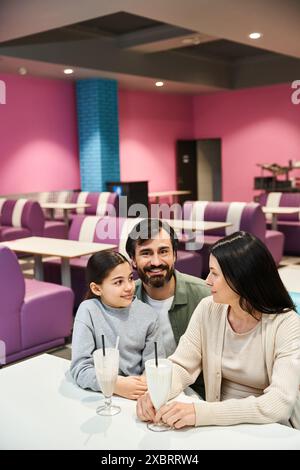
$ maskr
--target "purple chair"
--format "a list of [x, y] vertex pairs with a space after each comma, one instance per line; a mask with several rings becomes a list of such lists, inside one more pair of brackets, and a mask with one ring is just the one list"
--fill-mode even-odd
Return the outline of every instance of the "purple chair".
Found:
[[209, 249], [211, 245], [221, 238], [236, 231], [242, 230], [251, 233], [264, 242], [270, 251], [277, 265], [282, 258], [283, 250], [284, 236], [279, 232], [270, 230], [266, 230], [266, 226], [265, 217], [262, 211], [261, 207], [258, 203], [222, 202], [190, 201], [186, 201], [183, 208], [184, 218], [190, 220], [197, 220], [227, 222], [234, 224], [224, 229], [217, 229], [210, 232], [204, 236], [204, 244], [200, 251], [203, 257], [203, 262], [205, 269], [205, 274], [208, 274], [209, 253]]
[[0, 295], [1, 299], [0, 320], [0, 340], [5, 344], [6, 364], [14, 361], [46, 350], [64, 344], [66, 337], [70, 336], [72, 325], [74, 295], [70, 288], [24, 278], [15, 254], [5, 247], [0, 247]]
[[[294, 207], [299, 208], [299, 212], [295, 214], [281, 214], [277, 216], [277, 225], [278, 231], [282, 232], [285, 236], [284, 247], [284, 253], [290, 255], [300, 255], [300, 193], [285, 193], [278, 192], [274, 193], [263, 194], [259, 196], [259, 201], [262, 206], [278, 207]], [[267, 214], [268, 226], [270, 226], [270, 218]]]
[[7, 241], [32, 236], [42, 236], [44, 229], [44, 215], [38, 202], [30, 200], [24, 199], [13, 200], [1, 198], [0, 201], [0, 211], [1, 215], [0, 222], [0, 241]]
[[[108, 243], [118, 245], [118, 251], [125, 253], [125, 246], [128, 234], [132, 227], [137, 223], [138, 219], [117, 218], [108, 216], [104, 217], [78, 215], [73, 218], [69, 233], [69, 239], [89, 242]], [[83, 299], [86, 291], [85, 274], [85, 268], [87, 263], [88, 257], [83, 257], [70, 260], [71, 270], [71, 279], [72, 285], [75, 295], [75, 305], [77, 306]], [[180, 271], [189, 274], [200, 277], [202, 273], [202, 258], [200, 254], [195, 252], [178, 251], [176, 264], [176, 268]], [[45, 279], [50, 282], [59, 283], [61, 279], [60, 268], [60, 260], [53, 259], [43, 263], [44, 269]]]

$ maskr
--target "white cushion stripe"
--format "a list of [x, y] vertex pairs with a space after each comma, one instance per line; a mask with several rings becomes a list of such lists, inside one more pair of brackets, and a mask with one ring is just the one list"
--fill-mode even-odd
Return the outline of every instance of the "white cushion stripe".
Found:
[[240, 230], [241, 217], [244, 209], [246, 205], [246, 203], [240, 202], [231, 202], [229, 206], [227, 214], [226, 221], [232, 223], [232, 225], [230, 226], [225, 228], [225, 233], [226, 235], [230, 235], [235, 232]]
[[110, 192], [101, 192], [99, 196], [96, 211], [96, 215], [105, 215], [106, 210], [107, 206], [107, 202], [110, 195]]
[[[87, 195], [88, 197], [89, 192], [80, 192], [78, 196], [77, 203], [86, 203]], [[77, 214], [84, 214], [85, 212], [85, 208], [77, 208], [76, 210]]]
[[128, 235], [135, 225], [136, 225], [144, 219], [142, 218], [133, 218], [131, 219], [129, 218], [124, 221], [122, 228], [119, 244], [119, 252], [129, 259], [129, 257], [125, 249], [128, 236]]
[[196, 201], [193, 205], [192, 211], [191, 212], [190, 219], [196, 221], [204, 221], [204, 215], [205, 209], [208, 203], [208, 201]]
[[[279, 207], [280, 205], [281, 198], [282, 194], [281, 192], [272, 192], [268, 194], [266, 202], [266, 206], [269, 207]], [[272, 222], [272, 214], [265, 214], [267, 222]]]
[[79, 234], [79, 241], [86, 242], [93, 242], [95, 230], [98, 222], [101, 218], [101, 217], [92, 216], [89, 216], [85, 217], [81, 226]]
[[23, 209], [27, 201], [27, 199], [23, 198], [17, 200], [13, 210], [12, 217], [12, 226], [15, 227], [21, 227], [21, 221]]

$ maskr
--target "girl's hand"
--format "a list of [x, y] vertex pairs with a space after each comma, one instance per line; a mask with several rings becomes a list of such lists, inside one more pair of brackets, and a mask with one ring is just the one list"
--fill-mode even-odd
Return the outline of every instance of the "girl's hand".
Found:
[[182, 428], [186, 426], [195, 426], [196, 420], [196, 416], [195, 409], [193, 404], [182, 403], [178, 402], [173, 402], [168, 405], [164, 405], [164, 406], [160, 408], [155, 417], [154, 422], [158, 422], [161, 421], [176, 429]]
[[129, 377], [118, 376], [114, 391], [115, 394], [129, 399], [136, 400], [147, 391], [147, 387], [144, 376], [127, 376]]

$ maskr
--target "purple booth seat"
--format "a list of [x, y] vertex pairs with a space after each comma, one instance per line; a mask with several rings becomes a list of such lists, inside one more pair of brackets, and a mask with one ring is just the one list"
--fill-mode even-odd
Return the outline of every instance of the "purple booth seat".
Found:
[[[89, 207], [77, 209], [69, 212], [69, 217], [71, 221], [75, 215], [92, 215], [103, 216], [108, 215], [113, 216], [117, 216], [118, 210], [118, 196], [116, 193], [104, 192], [101, 193], [97, 192], [74, 192], [69, 202], [80, 203], [85, 203], [89, 204]], [[68, 238], [68, 227], [66, 227], [65, 222], [58, 221], [56, 216], [55, 220], [46, 220], [45, 227], [44, 236], [54, 238], [64, 239]]]
[[[68, 228], [63, 220], [63, 211], [58, 209], [54, 210], [54, 220], [51, 216], [53, 212], [48, 209], [42, 209], [46, 220], [45, 223], [43, 236], [51, 238], [66, 239], [68, 235]], [[59, 191], [57, 192], [43, 192], [39, 193], [38, 202], [41, 203], [61, 203], [70, 202], [73, 192], [74, 191]]]
[[39, 203], [35, 201], [24, 199], [12, 200], [1, 198], [0, 201], [0, 211], [1, 215], [0, 224], [0, 241], [5, 241], [32, 236], [42, 236], [44, 228], [44, 216]]
[[223, 237], [239, 230], [246, 231], [254, 235], [264, 242], [270, 251], [277, 265], [282, 258], [283, 251], [284, 237], [280, 232], [270, 230], [266, 230], [266, 226], [265, 217], [262, 211], [261, 207], [258, 203], [224, 202], [188, 201], [184, 203], [184, 218], [190, 220], [190, 219], [197, 220], [227, 222], [231, 222], [233, 225], [226, 228], [213, 230], [204, 236], [204, 244], [200, 252], [202, 254], [205, 273], [208, 274], [209, 252], [209, 248], [218, 240]]
[[[119, 251], [125, 254], [125, 246], [128, 234], [132, 228], [140, 219], [117, 218], [109, 216], [103, 217], [76, 215], [73, 219], [69, 233], [69, 239], [90, 242], [117, 244]], [[78, 259], [70, 260], [71, 270], [71, 279], [72, 285], [75, 295], [75, 305], [77, 306], [83, 299], [86, 291], [85, 274], [85, 268], [87, 263], [88, 257], [83, 257]], [[179, 271], [199, 277], [202, 275], [202, 258], [200, 254], [195, 252], [178, 251], [177, 256], [176, 267]], [[44, 267], [45, 279], [50, 282], [54, 282], [59, 283], [61, 279], [60, 268], [60, 260], [53, 259], [43, 263]]]
[[[290, 255], [300, 255], [300, 211], [295, 214], [281, 214], [277, 216], [277, 227], [279, 231], [283, 233], [285, 237], [284, 248], [284, 253]], [[259, 199], [259, 201], [262, 206], [277, 207], [295, 207], [300, 209], [300, 193], [288, 193], [275, 192], [267, 194], [262, 194]], [[268, 227], [271, 225], [271, 216], [267, 214]]]
[[72, 214], [71, 213], [72, 218], [76, 215], [81, 215], [114, 216], [118, 216], [118, 203], [119, 199], [117, 193], [105, 192], [80, 192], [76, 193], [73, 193], [71, 202], [78, 203], [88, 203], [90, 207], [74, 210]]
[[71, 333], [74, 296], [71, 289], [64, 287], [34, 280], [24, 280], [16, 255], [5, 247], [0, 247], [0, 295], [1, 299], [0, 318], [0, 341], [5, 344], [6, 363], [64, 344], [65, 340]]

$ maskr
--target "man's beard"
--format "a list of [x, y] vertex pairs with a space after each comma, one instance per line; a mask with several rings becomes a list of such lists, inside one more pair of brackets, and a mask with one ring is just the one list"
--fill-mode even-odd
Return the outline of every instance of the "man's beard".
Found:
[[[143, 283], [150, 287], [159, 288], [164, 287], [171, 279], [174, 273], [174, 266], [170, 267], [167, 265], [160, 265], [158, 266], [152, 266], [145, 268], [142, 270], [138, 268], [137, 269], [137, 270], [139, 277]], [[165, 274], [155, 275], [151, 276], [147, 276], [147, 272], [151, 271], [152, 269], [155, 270], [159, 269], [165, 271]]]

